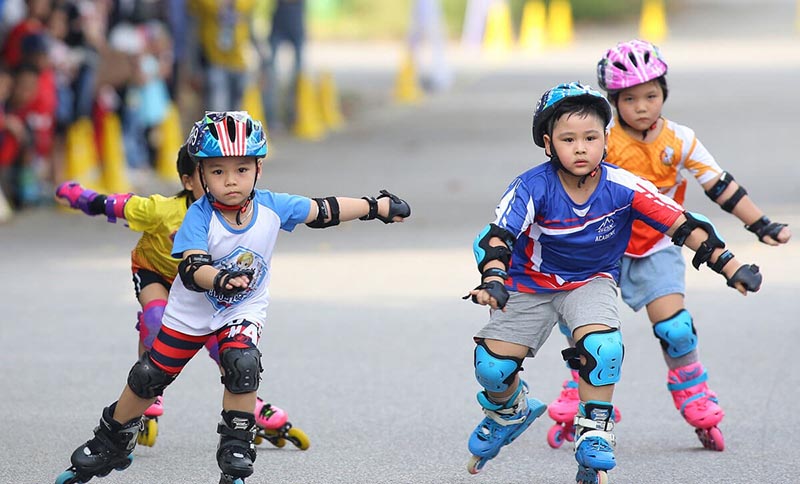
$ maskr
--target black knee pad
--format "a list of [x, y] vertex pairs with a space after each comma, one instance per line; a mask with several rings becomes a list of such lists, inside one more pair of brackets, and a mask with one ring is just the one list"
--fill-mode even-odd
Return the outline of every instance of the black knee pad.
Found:
[[165, 388], [174, 380], [177, 375], [171, 375], [165, 372], [156, 366], [150, 358], [149, 352], [144, 352], [140, 358], [131, 369], [128, 376], [128, 385], [131, 389], [138, 397], [147, 399], [162, 395]]
[[260, 374], [263, 370], [260, 361], [261, 354], [259, 350], [253, 346], [249, 348], [233, 348], [225, 350], [220, 356], [222, 366], [225, 374], [221, 379], [227, 390], [234, 394], [240, 394], [254, 392], [258, 390], [260, 379]]

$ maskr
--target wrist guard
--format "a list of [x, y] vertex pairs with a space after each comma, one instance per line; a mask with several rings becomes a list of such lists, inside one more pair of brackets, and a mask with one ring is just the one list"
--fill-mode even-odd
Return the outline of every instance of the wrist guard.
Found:
[[694, 268], [699, 270], [699, 266], [703, 263], [709, 260], [711, 255], [716, 248], [725, 248], [724, 240], [720, 236], [711, 222], [705, 216], [686, 211], [684, 214], [686, 221], [674, 231], [671, 241], [678, 246], [683, 246], [688, 236], [697, 228], [699, 228], [706, 232], [708, 237], [698, 248], [692, 260], [692, 264]]
[[368, 202], [368, 212], [365, 216], [359, 217], [359, 220], [368, 221], [376, 218], [378, 213], [378, 203], [376, 198], [372, 197], [364, 197], [360, 197]]
[[509, 275], [506, 271], [498, 268], [490, 268], [483, 271], [481, 278], [482, 281], [489, 277], [501, 277], [504, 281], [508, 279]]
[[767, 216], [763, 216], [751, 225], [745, 225], [745, 228], [756, 235], [761, 242], [765, 244], [764, 239], [767, 235], [777, 241], [778, 235], [787, 224], [772, 222]]
[[759, 271], [759, 267], [754, 264], [744, 264], [727, 280], [727, 285], [730, 287], [735, 288], [737, 283], [741, 283], [748, 292], [757, 292], [760, 288], [762, 280], [762, 276]]
[[[376, 215], [374, 217], [386, 224], [394, 223], [394, 217], [398, 216], [404, 219], [409, 217], [411, 214], [411, 209], [409, 204], [404, 200], [386, 190], [380, 190], [379, 195], [376, 200], [375, 209]], [[377, 213], [377, 200], [388, 197], [390, 200], [388, 214], [385, 218]], [[370, 212], [372, 211], [372, 207], [370, 207]]]
[[[488, 292], [490, 296], [496, 300], [497, 302], [498, 309], [503, 309], [507, 303], [509, 298], [509, 294], [503, 283], [496, 281], [489, 281], [481, 284], [474, 289], [477, 290], [484, 290]], [[476, 296], [471, 296], [473, 303], [478, 303]], [[462, 296], [462, 299], [466, 299], [470, 297], [470, 295]]]
[[721, 274], [724, 267], [734, 256], [730, 251], [726, 250], [717, 258], [716, 262], [713, 263], [709, 260], [707, 263], [708, 267], [712, 269], [715, 273]]
[[226, 287], [230, 280], [233, 278], [241, 276], [247, 276], [251, 281], [254, 274], [252, 269], [243, 271], [237, 270], [220, 269], [214, 278], [213, 283], [213, 290], [218, 294], [225, 296], [233, 296], [248, 289], [248, 286], [241, 287], [233, 286], [230, 290]]

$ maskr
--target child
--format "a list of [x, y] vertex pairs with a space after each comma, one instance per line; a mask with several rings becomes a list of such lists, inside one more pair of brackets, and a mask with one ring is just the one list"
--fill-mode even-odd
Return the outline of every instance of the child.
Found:
[[[732, 213], [763, 243], [775, 246], [789, 241], [791, 233], [787, 225], [770, 221], [728, 172], [723, 171], [712, 156], [695, 136], [693, 130], [662, 117], [663, 104], [667, 97], [666, 64], [658, 48], [648, 42], [635, 40], [621, 43], [606, 52], [597, 67], [598, 81], [617, 111], [618, 116], [610, 131], [608, 146], [608, 161], [652, 182], [661, 193], [683, 204], [687, 183], [681, 171], [685, 170], [701, 184], [706, 194], [725, 211]], [[697, 334], [693, 319], [684, 304], [685, 285], [684, 281], [685, 265], [680, 248], [671, 245], [665, 236], [637, 221], [622, 261], [620, 285], [623, 300], [636, 312], [645, 306], [668, 368], [667, 387], [672, 394], [675, 406], [695, 431], [705, 448], [721, 451], [725, 448], [723, 436], [717, 426], [724, 416], [715, 393], [708, 388], [706, 371], [699, 359]], [[572, 412], [577, 408], [577, 402], [572, 400]]]
[[467, 469], [475, 474], [506, 445], [520, 435], [547, 407], [538, 400], [528, 397], [528, 386], [518, 375], [524, 358], [536, 355], [558, 319], [566, 323], [577, 345], [562, 354], [579, 375], [580, 404], [575, 421], [576, 434], [575, 457], [578, 463], [577, 482], [605, 482], [606, 472], [615, 466], [611, 399], [615, 383], [619, 381], [623, 352], [616, 301], [616, 281], [619, 277], [618, 262], [624, 252], [634, 220], [640, 220], [696, 251], [695, 264], [706, 263], [742, 293], [759, 290], [762, 277], [755, 265], [741, 265], [726, 248], [712, 225], [705, 217], [685, 211], [672, 200], [659, 194], [655, 186], [617, 167], [603, 163], [607, 126], [612, 116], [611, 106], [599, 92], [578, 83], [560, 84], [545, 92], [538, 104], [533, 119], [533, 138], [551, 160], [524, 172], [511, 183], [496, 209], [496, 218], [475, 239], [474, 248], [482, 283], [469, 293], [475, 303], [492, 306], [489, 323], [474, 336], [477, 344], [474, 360], [476, 379], [486, 389], [478, 393], [478, 400], [486, 416], [473, 432], [468, 447], [473, 456]]
[[[173, 239], [190, 205], [204, 195], [196, 163], [189, 155], [185, 145], [178, 150], [177, 170], [184, 189], [175, 196], [165, 197], [158, 195], [143, 197], [127, 194], [101, 195], [74, 182], [66, 182], [59, 186], [56, 192], [57, 198], [68, 202], [70, 206], [92, 216], [106, 213], [109, 222], [115, 223], [120, 217], [131, 230], [142, 232], [142, 236], [131, 253], [131, 262], [135, 294], [142, 308], [138, 315], [136, 327], [139, 333], [139, 356], [151, 350], [156, 336], [161, 327], [169, 289], [177, 275], [179, 260], [171, 256]], [[301, 430], [287, 422], [286, 412], [258, 398], [255, 410], [260, 436], [281, 447], [287, 438], [304, 451], [309, 447], [308, 437]], [[153, 446], [157, 435], [157, 418], [163, 414], [163, 399], [160, 395], [144, 413], [144, 424], [138, 440], [139, 445]], [[209, 338], [205, 343], [210, 356], [219, 367], [220, 361], [216, 338]]]
[[216, 431], [221, 435], [216, 457], [222, 473], [221, 482], [242, 484], [253, 471], [256, 424], [253, 412], [261, 371], [259, 341], [269, 300], [270, 263], [279, 229], [290, 231], [300, 222], [314, 228], [331, 227], [342, 221], [379, 219], [385, 223], [399, 222], [410, 215], [410, 207], [406, 202], [385, 191], [377, 198], [365, 197], [361, 199], [334, 197], [312, 199], [254, 188], [263, 168], [260, 159], [267, 155], [267, 143], [261, 123], [252, 119], [245, 111], [207, 112], [205, 117], [194, 125], [187, 144], [189, 155], [198, 162], [199, 181], [206, 194], [190, 207], [175, 237], [171, 255], [182, 259], [178, 268], [179, 278], [172, 286], [163, 317], [163, 324], [150, 351], [144, 353], [130, 371], [128, 382], [118, 401], [105, 408], [93, 439], [78, 448], [72, 455], [72, 467], [59, 477], [58, 484], [73, 483], [129, 466], [142, 414], [175, 378], [211, 335], [218, 341], [224, 389], [222, 419]]

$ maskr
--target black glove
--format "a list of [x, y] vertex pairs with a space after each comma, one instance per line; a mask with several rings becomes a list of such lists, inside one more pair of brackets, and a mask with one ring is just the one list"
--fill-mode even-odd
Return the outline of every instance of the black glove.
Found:
[[254, 274], [254, 270], [250, 269], [242, 271], [240, 270], [233, 270], [221, 269], [214, 278], [213, 283], [213, 288], [216, 293], [228, 297], [235, 295], [247, 289], [249, 285], [244, 287], [233, 286], [230, 290], [226, 287], [230, 280], [233, 278], [241, 276], [248, 276], [251, 282]]
[[765, 243], [764, 239], [767, 235], [778, 242], [778, 235], [783, 228], [788, 225], [770, 221], [769, 217], [763, 216], [751, 225], [745, 225], [746, 229], [754, 233], [762, 243]]
[[[492, 298], [496, 299], [498, 309], [503, 309], [507, 303], [509, 298], [509, 294], [503, 283], [496, 281], [488, 281], [490, 282], [485, 282], [476, 287], [475, 290], [486, 290]], [[473, 294], [472, 301], [477, 304], [477, 298]], [[468, 299], [470, 295], [462, 296], [462, 299]]]
[[760, 288], [762, 280], [762, 276], [759, 271], [759, 267], [754, 264], [744, 264], [735, 272], [731, 278], [727, 279], [727, 286], [735, 288], [737, 283], [741, 283], [748, 292], [757, 292]]
[[376, 218], [377, 218], [386, 224], [393, 223], [393, 219], [396, 215], [402, 218], [408, 218], [411, 214], [411, 210], [409, 204], [404, 200], [385, 190], [381, 190], [380, 194], [377, 198], [378, 200], [389, 196], [390, 200], [389, 212], [387, 218], [376, 214]]

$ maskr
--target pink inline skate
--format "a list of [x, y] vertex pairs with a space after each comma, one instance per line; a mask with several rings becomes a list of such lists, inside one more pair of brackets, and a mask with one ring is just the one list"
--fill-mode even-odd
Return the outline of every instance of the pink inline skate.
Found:
[[287, 440], [301, 450], [307, 450], [310, 446], [310, 441], [307, 435], [300, 429], [294, 426], [289, 422], [287, 413], [283, 410], [275, 406], [265, 402], [261, 398], [257, 398], [255, 413], [257, 429], [255, 440], [255, 444], [258, 445], [265, 439], [278, 448], [283, 448]]
[[709, 389], [706, 382], [707, 374], [699, 361], [695, 363], [669, 371], [668, 376], [668, 389], [671, 391], [675, 406], [687, 422], [694, 427], [698, 438], [706, 449], [720, 451], [724, 450], [724, 439], [720, 430], [717, 426], [724, 416], [724, 412], [718, 404], [716, 394]]
[[[555, 449], [561, 447], [565, 441], [573, 442], [575, 438], [574, 418], [577, 412], [580, 401], [578, 387], [578, 383], [579, 375], [577, 370], [571, 370], [572, 380], [564, 380], [561, 393], [558, 398], [548, 405], [548, 415], [557, 423], [552, 426], [548, 432], [547, 437], [548, 444]], [[618, 408], [614, 407], [612, 416], [613, 422], [619, 422], [621, 419], [621, 414]]]
[[145, 410], [142, 423], [137, 440], [138, 444], [150, 447], [154, 446], [158, 433], [158, 419], [163, 413], [163, 396], [158, 396], [153, 404]]

